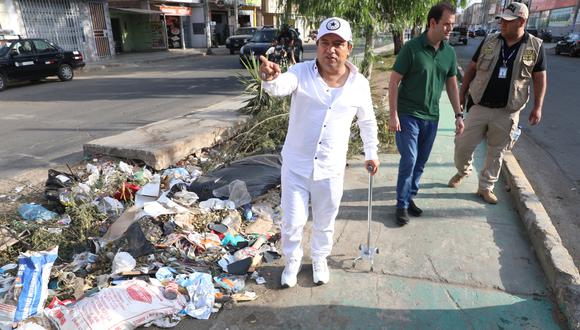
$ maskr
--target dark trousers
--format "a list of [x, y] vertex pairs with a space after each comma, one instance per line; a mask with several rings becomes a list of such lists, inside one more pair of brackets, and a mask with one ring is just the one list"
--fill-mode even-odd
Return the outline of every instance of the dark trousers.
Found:
[[412, 198], [417, 195], [419, 188], [419, 182], [420, 178], [423, 173], [425, 165], [429, 157], [435, 139], [438, 126], [438, 121], [423, 120], [406, 114], [400, 114], [399, 117], [401, 131], [396, 133], [396, 144], [401, 156], [396, 190], [397, 196], [397, 208], [408, 208], [409, 203]]

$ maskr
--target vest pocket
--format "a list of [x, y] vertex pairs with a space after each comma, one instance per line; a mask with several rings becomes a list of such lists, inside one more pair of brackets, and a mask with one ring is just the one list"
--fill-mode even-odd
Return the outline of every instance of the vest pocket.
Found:
[[490, 70], [491, 64], [492, 64], [493, 56], [488, 56], [484, 55], [479, 58], [477, 67], [479, 70], [486, 71]]
[[523, 60], [521, 66], [521, 77], [524, 78], [531, 78], [534, 64], [532, 60]]

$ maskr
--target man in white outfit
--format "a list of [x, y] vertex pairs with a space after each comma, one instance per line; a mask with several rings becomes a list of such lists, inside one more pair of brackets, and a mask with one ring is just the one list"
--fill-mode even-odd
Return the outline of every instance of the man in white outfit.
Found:
[[347, 59], [352, 50], [352, 35], [349, 23], [341, 18], [332, 17], [322, 21], [318, 34], [316, 60], [296, 64], [282, 74], [278, 65], [261, 56], [260, 75], [263, 89], [272, 96], [292, 95], [288, 131], [282, 152], [282, 208], [283, 212], [282, 233], [282, 251], [286, 259], [286, 265], [281, 277], [282, 287], [292, 287], [296, 285], [303, 252], [301, 245], [303, 229], [309, 215], [309, 200], [312, 208], [313, 230], [311, 242], [311, 251], [314, 283], [323, 284], [329, 282], [329, 272], [326, 259], [332, 250], [334, 225], [343, 192], [343, 181], [351, 124], [356, 115], [364, 145], [365, 159], [365, 168], [372, 168], [372, 176], [377, 172], [379, 164], [377, 150], [378, 146], [377, 127], [368, 80]]

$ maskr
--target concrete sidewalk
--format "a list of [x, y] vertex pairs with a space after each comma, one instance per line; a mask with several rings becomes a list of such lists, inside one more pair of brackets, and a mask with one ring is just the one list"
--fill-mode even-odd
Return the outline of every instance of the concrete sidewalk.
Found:
[[[82, 73], [86, 72], [93, 72], [118, 67], [137, 67], [148, 63], [152, 63], [168, 61], [175, 59], [202, 56], [206, 56], [206, 48], [191, 48], [187, 49], [173, 49], [153, 51], [144, 52], [124, 53], [118, 54], [110, 58], [101, 59], [95, 62], [88, 62], [85, 67], [78, 71]], [[212, 54], [219, 55], [229, 55], [229, 50], [223, 46], [220, 48], [212, 48]]]
[[[495, 189], [501, 203], [489, 206], [476, 196], [477, 178], [473, 174], [457, 189], [447, 188], [447, 181], [456, 172], [452, 162], [454, 143], [454, 121], [449, 101], [444, 96], [438, 135], [422, 181], [422, 186], [416, 201], [425, 211], [422, 217], [413, 219], [409, 225], [399, 228], [394, 221], [396, 179], [399, 156], [395, 154], [381, 154], [381, 172], [375, 177], [371, 245], [378, 247], [381, 253], [375, 257], [375, 272], [370, 274], [368, 262], [360, 261], [354, 270], [351, 261], [357, 256], [359, 243], [366, 243], [368, 177], [362, 165], [362, 159], [352, 160], [346, 172], [345, 191], [335, 233], [335, 244], [329, 263], [331, 270], [331, 283], [321, 286], [313, 286], [309, 252], [309, 234], [305, 240], [305, 258], [297, 287], [290, 289], [280, 289], [279, 277], [283, 267], [282, 261], [261, 268], [259, 272], [269, 280], [266, 286], [248, 285], [248, 290], [254, 290], [262, 297], [255, 301], [237, 305], [234, 309], [223, 311], [209, 321], [183, 320], [177, 329], [195, 328], [264, 329], [290, 328], [311, 329], [375, 329], [379, 328], [400, 329], [555, 329], [566, 328], [566, 324], [557, 308], [547, 282], [509, 193], [504, 189], [506, 182], [500, 181]], [[484, 150], [479, 147], [476, 156], [476, 167], [481, 167]], [[309, 221], [306, 234], [311, 230]]]

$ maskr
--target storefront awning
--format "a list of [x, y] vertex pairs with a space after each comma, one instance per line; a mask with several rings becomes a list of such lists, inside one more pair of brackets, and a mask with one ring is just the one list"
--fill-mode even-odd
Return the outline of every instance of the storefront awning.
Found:
[[129, 8], [118, 8], [110, 7], [109, 9], [117, 11], [125, 12], [129, 13], [138, 14], [154, 15], [165, 14], [161, 11], [151, 10], [147, 9]]

